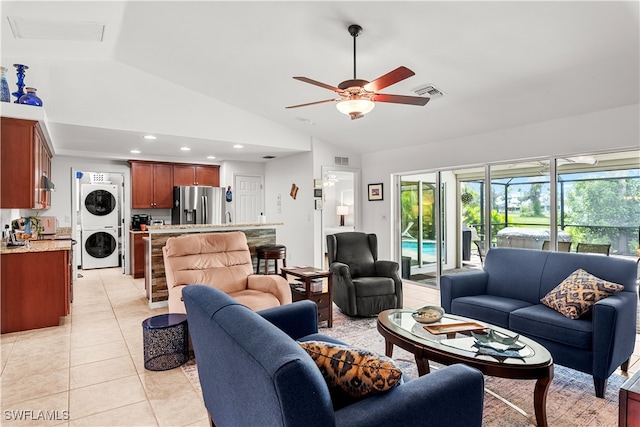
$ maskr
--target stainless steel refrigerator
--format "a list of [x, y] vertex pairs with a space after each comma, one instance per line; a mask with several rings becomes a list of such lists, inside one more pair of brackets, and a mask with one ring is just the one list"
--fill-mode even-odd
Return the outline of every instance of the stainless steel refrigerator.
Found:
[[172, 224], [222, 224], [226, 223], [225, 190], [223, 187], [199, 186], [180, 186], [174, 188], [174, 199], [172, 211]]

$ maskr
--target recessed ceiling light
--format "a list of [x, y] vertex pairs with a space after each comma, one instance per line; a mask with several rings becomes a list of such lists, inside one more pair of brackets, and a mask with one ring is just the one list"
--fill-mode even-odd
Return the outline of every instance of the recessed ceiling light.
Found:
[[235, 144], [234, 146], [233, 144], [233, 148], [243, 148], [243, 145], [239, 144]]
[[213, 156], [207, 156], [207, 159], [214, 159], [217, 157]]
[[142, 138], [149, 140], [153, 140], [157, 139], [157, 137], [153, 135], [146, 135]]
[[140, 150], [134, 149], [129, 151], [131, 152], [129, 153], [136, 154], [140, 154], [141, 152]]
[[180, 150], [185, 151], [189, 151], [192, 150], [188, 147], [181, 147]]

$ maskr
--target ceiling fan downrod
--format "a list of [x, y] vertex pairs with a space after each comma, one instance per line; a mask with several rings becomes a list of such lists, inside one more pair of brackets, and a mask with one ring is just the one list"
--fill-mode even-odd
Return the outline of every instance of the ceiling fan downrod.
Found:
[[348, 30], [350, 34], [353, 38], [353, 79], [355, 80], [357, 79], [356, 74], [356, 39], [360, 34], [362, 31], [362, 27], [356, 24], [353, 24], [348, 27]]

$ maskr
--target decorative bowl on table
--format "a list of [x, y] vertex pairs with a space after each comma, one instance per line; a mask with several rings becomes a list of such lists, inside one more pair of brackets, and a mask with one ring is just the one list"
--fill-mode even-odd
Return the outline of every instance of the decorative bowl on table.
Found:
[[518, 350], [522, 349], [526, 346], [518, 341], [520, 335], [512, 336], [507, 336], [490, 329], [488, 334], [482, 334], [471, 332], [472, 335], [475, 339], [477, 347], [487, 347], [500, 352], [511, 350]]
[[436, 322], [441, 320], [444, 314], [444, 310], [440, 307], [436, 306], [426, 306], [416, 310], [412, 315], [414, 320], [420, 323], [428, 324]]

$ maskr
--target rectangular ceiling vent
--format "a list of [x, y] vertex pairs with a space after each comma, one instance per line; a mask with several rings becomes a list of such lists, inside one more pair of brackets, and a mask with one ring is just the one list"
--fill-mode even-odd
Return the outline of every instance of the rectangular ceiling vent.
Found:
[[335, 165], [348, 166], [349, 164], [349, 158], [347, 157], [334, 157], [334, 161]]
[[19, 17], [12, 17], [7, 17], [15, 39], [33, 39], [56, 40], [91, 41], [102, 42], [105, 29], [105, 24], [94, 22], [72, 21], [60, 21], [36, 19]]
[[432, 84], [426, 84], [413, 90], [417, 95], [421, 96], [428, 95], [432, 99], [439, 98], [446, 95], [446, 93], [436, 87]]

